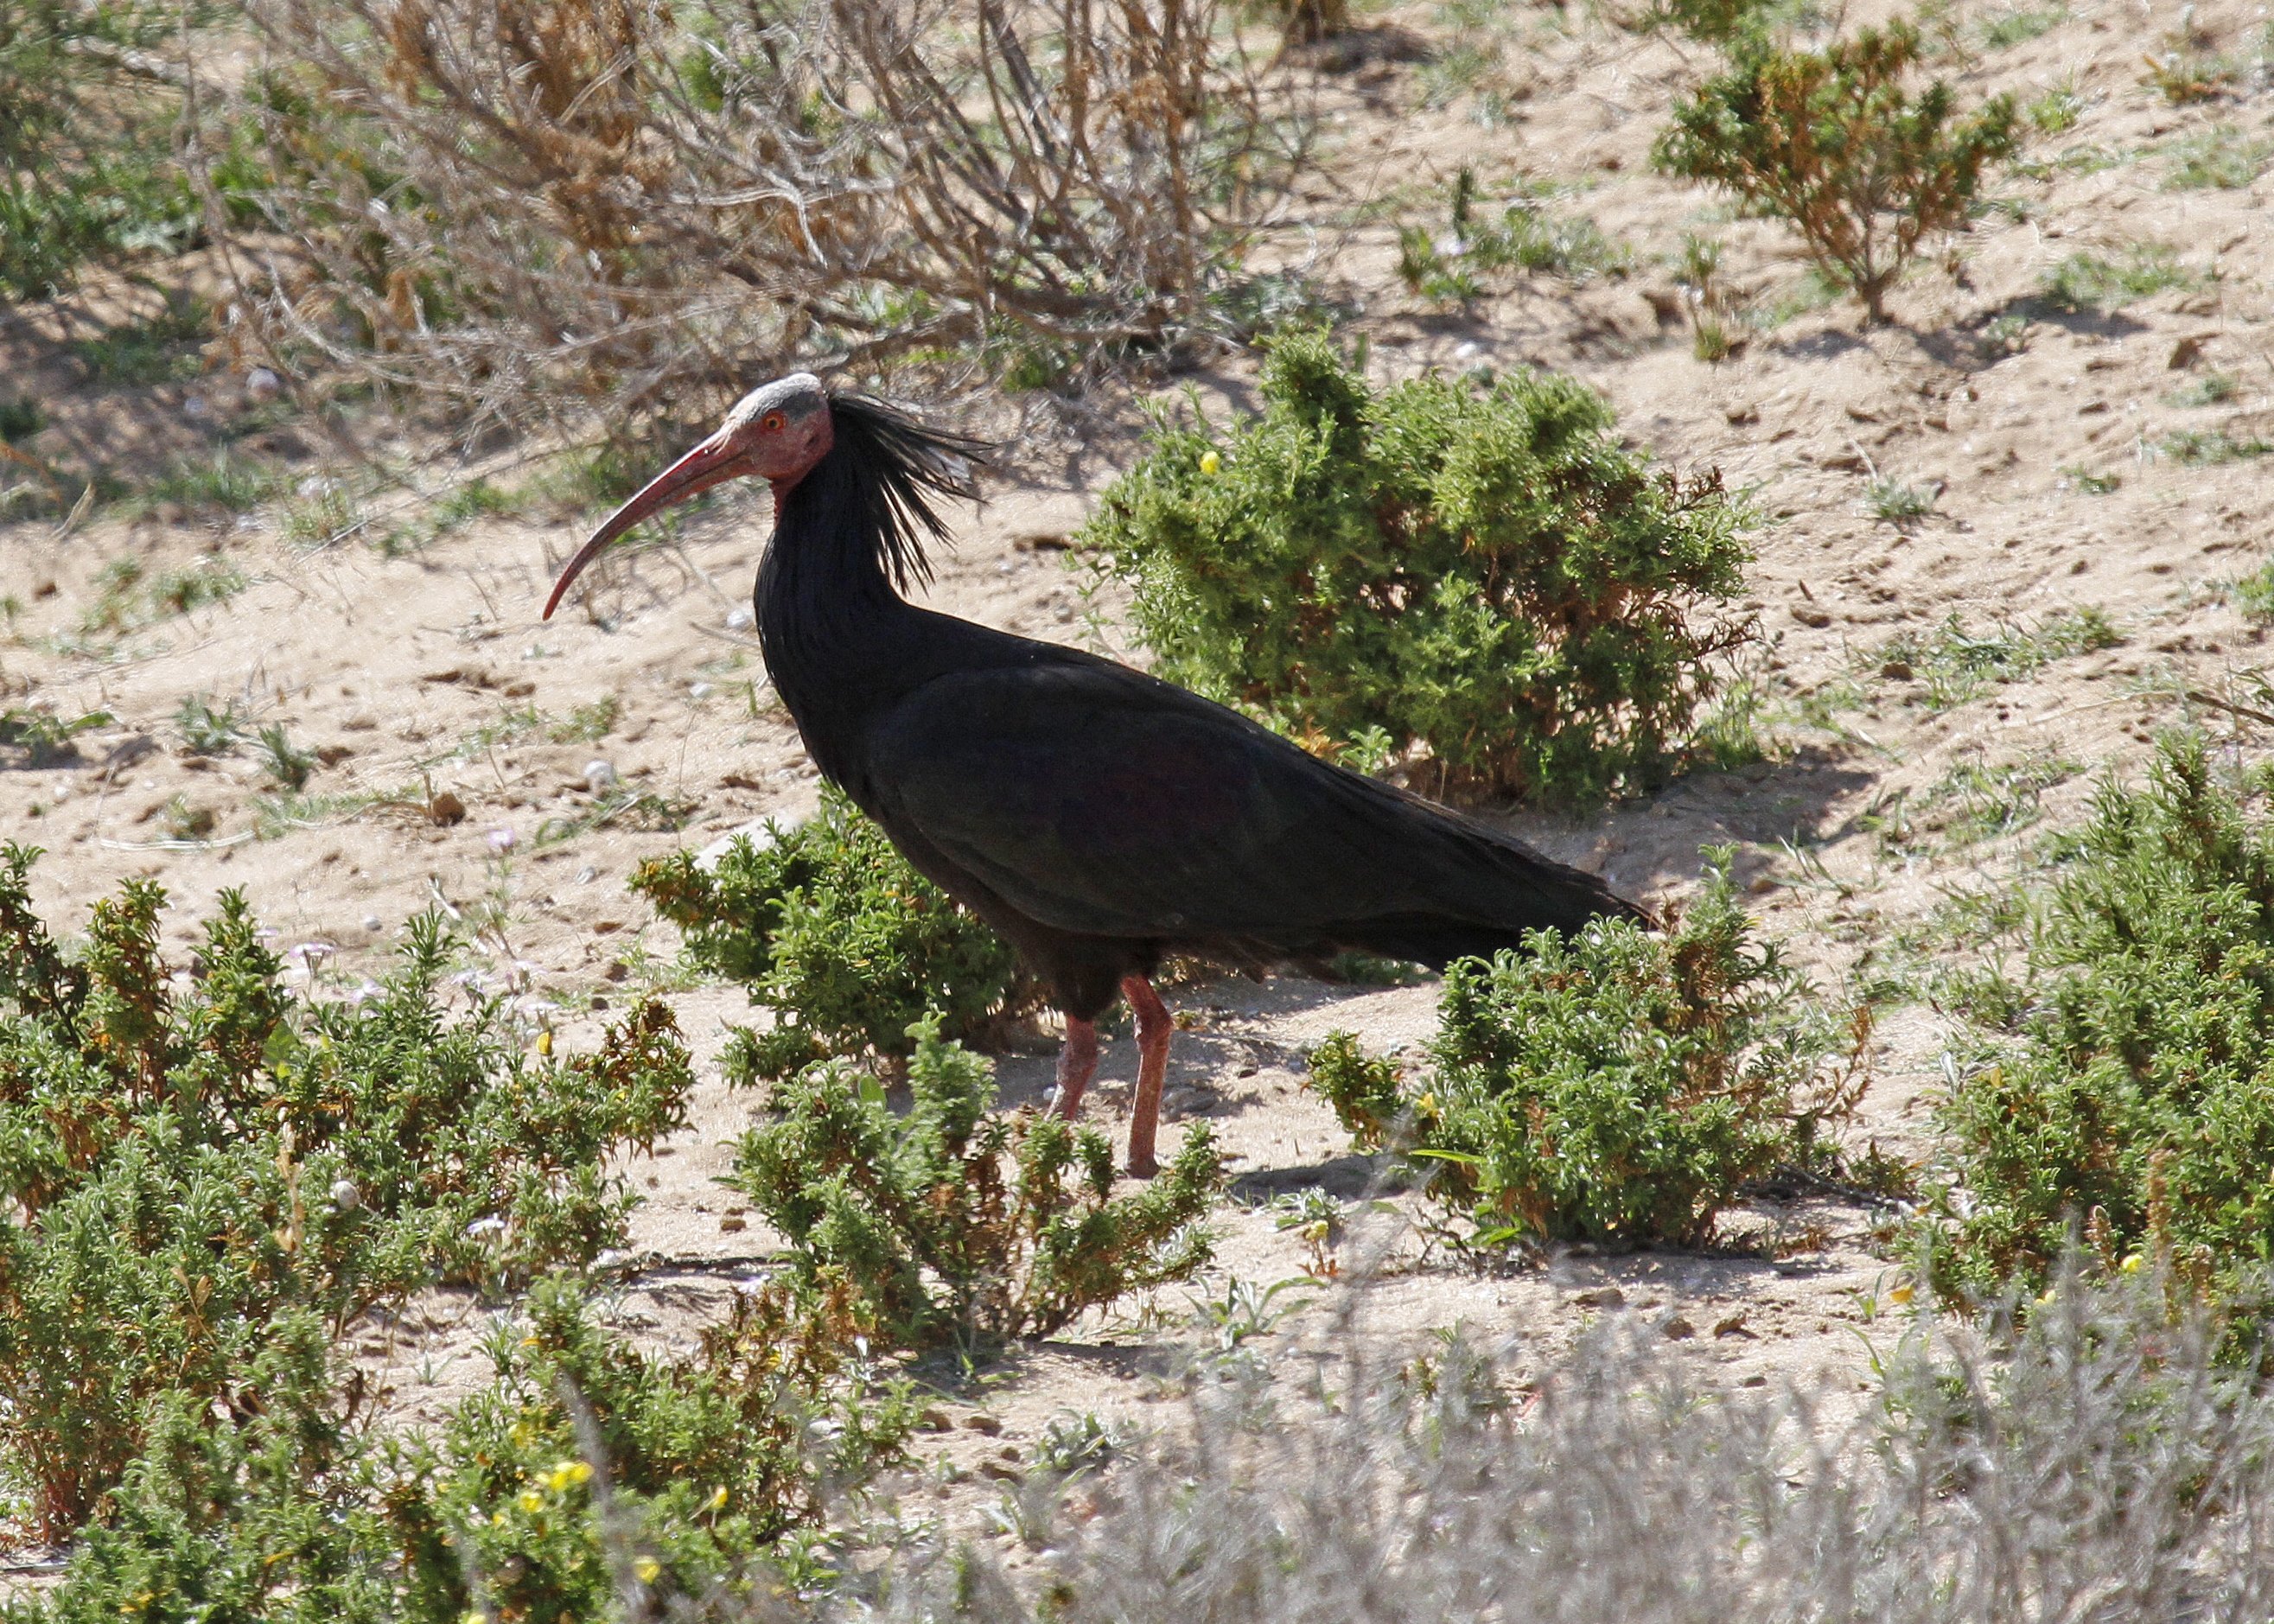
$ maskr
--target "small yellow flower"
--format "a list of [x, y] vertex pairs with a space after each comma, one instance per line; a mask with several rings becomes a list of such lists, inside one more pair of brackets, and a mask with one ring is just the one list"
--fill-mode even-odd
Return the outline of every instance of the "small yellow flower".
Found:
[[501, 1508], [492, 1515], [491, 1522], [493, 1527], [504, 1528], [509, 1522], [508, 1514]]
[[1416, 1115], [1426, 1119], [1434, 1119], [1439, 1116], [1439, 1105], [1433, 1092], [1424, 1092], [1415, 1101], [1414, 1108]]
[[714, 1489], [706, 1504], [705, 1509], [713, 1513], [726, 1506], [729, 1492], [722, 1485]]
[[2144, 1266], [2144, 1258], [2137, 1252], [2126, 1256], [2120, 1265], [2120, 1272], [2127, 1275], [2138, 1273]]
[[1912, 1301], [1915, 1292], [1914, 1287], [1909, 1283], [1894, 1287], [1888, 1293], [1891, 1301], [1898, 1304], [1906, 1304]]
[[1199, 461], [1199, 470], [1205, 476], [1213, 477], [1220, 470], [1221, 463], [1218, 455], [1215, 450], [1211, 449], [1203, 453]]
[[550, 1057], [553, 1052], [553, 1034], [550, 1029], [540, 1030], [536, 1041], [536, 1051], [540, 1057]]
[[524, 1511], [534, 1513], [542, 1509], [544, 1503], [544, 1497], [534, 1489], [523, 1492], [517, 1498], [517, 1503]]
[[2056, 1301], [2057, 1294], [2053, 1289], [2049, 1289], [2036, 1299], [2038, 1305], [2050, 1305]]
[[642, 1583], [651, 1583], [661, 1575], [661, 1563], [652, 1557], [644, 1556], [636, 1560], [634, 1566], [635, 1573]]
[[478, 1608], [469, 1608], [462, 1614], [458, 1624], [489, 1624], [486, 1616]]

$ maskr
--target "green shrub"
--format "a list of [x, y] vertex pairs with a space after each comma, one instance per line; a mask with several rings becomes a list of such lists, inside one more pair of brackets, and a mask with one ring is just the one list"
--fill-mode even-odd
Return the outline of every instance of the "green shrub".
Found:
[[2112, 1267], [2135, 1253], [2168, 1262], [2181, 1278], [2225, 1292], [2274, 1258], [2274, 841], [2248, 805], [2263, 796], [2263, 773], [2240, 792], [2219, 784], [2204, 741], [2186, 735], [2164, 740], [2145, 784], [2102, 783], [2089, 821], [2066, 847], [2070, 860], [2037, 900], [2024, 969], [1970, 1001], [1977, 1019], [1960, 1044], [1961, 1078], [1941, 1111], [1962, 1187], [1939, 1261], [1946, 1284], [1989, 1291], [2014, 1277], [2041, 1282], [2079, 1225], [2088, 1245]]
[[880, 829], [832, 788], [812, 819], [790, 828], [769, 823], [764, 845], [738, 838], [709, 874], [686, 852], [642, 863], [631, 885], [686, 933], [689, 954], [702, 967], [742, 981], [775, 1013], [776, 1026], [763, 1034], [738, 1028], [726, 1056], [729, 1075], [740, 1081], [779, 1079], [825, 1056], [872, 1055], [897, 1061], [913, 1050], [909, 1028], [930, 1010], [941, 1012], [946, 1034], [956, 1041], [990, 1041], [1033, 1006], [1033, 995], [1011, 950], [988, 928], [909, 867]]
[[942, 1037], [936, 1015], [912, 1030], [911, 1107], [904, 1117], [889, 1109], [877, 1081], [830, 1062], [809, 1068], [779, 1089], [779, 1121], [753, 1130], [742, 1141], [731, 1182], [787, 1240], [797, 1276], [812, 1293], [841, 1289], [889, 1345], [915, 1346], [1046, 1335], [1131, 1290], [1188, 1276], [1209, 1259], [1210, 1238], [1198, 1222], [1222, 1179], [1221, 1161], [1206, 1124], [1189, 1128], [1174, 1159], [1142, 1192], [1115, 1199], [1111, 1147], [1103, 1135], [1050, 1115], [996, 1113], [991, 1066]]
[[458, 1407], [433, 1442], [396, 1450], [379, 1496], [398, 1548], [428, 1554], [406, 1587], [436, 1624], [457, 1624], [472, 1605], [492, 1618], [574, 1621], [612, 1617], [629, 1590], [662, 1615], [666, 1608], [752, 1578], [751, 1560], [822, 1521], [824, 1492], [857, 1482], [900, 1453], [916, 1414], [904, 1385], [870, 1395], [853, 1353], [859, 1332], [839, 1302], [796, 1313], [781, 1290], [739, 1293], [727, 1320], [706, 1331], [699, 1352], [681, 1361], [644, 1355], [592, 1326], [581, 1291], [565, 1282], [543, 1282], [531, 1298], [525, 1321], [502, 1323], [487, 1344], [499, 1374], [490, 1388]]
[[1753, 43], [1738, 48], [1729, 70], [1678, 104], [1653, 154], [1661, 169], [1734, 192], [1748, 208], [1781, 217], [1798, 233], [1819, 270], [1853, 289], [1873, 323], [1885, 319], [1884, 297], [1929, 235], [1965, 227], [1988, 165], [2011, 156], [2016, 148], [2014, 102], [2002, 93], [1962, 117], [1949, 86], [1937, 79], [1914, 97], [1902, 82], [1924, 59], [1924, 43], [1917, 27], [1899, 20], [1813, 50]]
[[1570, 943], [1545, 931], [1490, 962], [1466, 960], [1447, 971], [1427, 1075], [1407, 1078], [1392, 1061], [1366, 1057], [1351, 1034], [1334, 1034], [1311, 1055], [1312, 1081], [1363, 1148], [1392, 1147], [1431, 1168], [1433, 1194], [1463, 1212], [1479, 1245], [1577, 1238], [1619, 1244], [1702, 1243], [1745, 1185], [1782, 1168], [1825, 1169], [1835, 1154], [1822, 1128], [1848, 1111], [1859, 1090], [1865, 1019], [1844, 1026], [1770, 944], [1756, 944], [1722, 867], [1714, 868], [1704, 896], [1671, 932], [1655, 935], [1626, 921], [1599, 921]]
[[691, 1359], [646, 1357], [599, 1329], [573, 1283], [540, 1282], [523, 1318], [501, 1319], [486, 1342], [497, 1375], [427, 1435], [377, 1431], [342, 1395], [343, 1375], [312, 1316], [292, 1318], [244, 1376], [237, 1411], [222, 1417], [178, 1390], [157, 1404], [146, 1453], [127, 1471], [112, 1517], [87, 1530], [81, 1550], [56, 1590], [9, 1609], [17, 1624], [288, 1619], [358, 1624], [463, 1624], [469, 1617], [568, 1623], [616, 1616], [625, 1601], [659, 1613], [692, 1600], [735, 1598], [753, 1579], [796, 1566], [796, 1542], [818, 1522], [824, 1492], [857, 1482], [899, 1454], [914, 1417], [903, 1388], [866, 1396], [848, 1324], [786, 1319], [781, 1293], [745, 1294]]
[[501, 1283], [621, 1243], [634, 1195], [607, 1161], [678, 1125], [691, 1073], [667, 1010], [650, 1001], [609, 1032], [598, 1053], [562, 1062], [532, 1056], [505, 999], [472, 994], [472, 1008], [452, 1017], [439, 986], [451, 945], [436, 915], [413, 920], [399, 970], [356, 998], [295, 999], [238, 893], [225, 893], [182, 987], [158, 950], [159, 888], [138, 880], [94, 906], [83, 957], [64, 956], [31, 908], [26, 880], [34, 853], [11, 846], [0, 853], [0, 1443], [8, 1470], [30, 1484], [33, 1521], [51, 1538], [85, 1520], [138, 1450], [152, 1400], [169, 1388], [226, 1407], [282, 1315], [307, 1310], [336, 1328], [365, 1309], [438, 1279]]
[[1745, 515], [1711, 473], [1688, 483], [1653, 471], [1615, 441], [1608, 406], [1574, 380], [1527, 370], [1485, 391], [1429, 376], [1374, 393], [1322, 333], [1300, 331], [1273, 341], [1260, 384], [1264, 411], [1222, 433], [1157, 417], [1146, 458], [1111, 487], [1080, 538], [1097, 571], [1133, 589], [1133, 621], [1163, 675], [1251, 710], [1308, 742], [1394, 756], [1416, 741], [1428, 749], [1449, 790], [1579, 801], [1656, 779], [1713, 681], [1707, 658], [1743, 635], [1734, 620], [1702, 620], [1698, 605], [1738, 590]]

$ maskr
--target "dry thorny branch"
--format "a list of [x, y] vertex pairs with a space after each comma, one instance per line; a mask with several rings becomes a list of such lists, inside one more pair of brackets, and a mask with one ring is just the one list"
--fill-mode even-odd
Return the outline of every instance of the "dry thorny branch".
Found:
[[701, 413], [754, 380], [803, 365], [874, 375], [915, 365], [950, 382], [981, 361], [1041, 380], [1126, 356], [1176, 352], [1232, 325], [1222, 301], [1284, 192], [1266, 183], [1296, 156], [1309, 126], [1292, 87], [1270, 79], [1215, 0], [253, 0], [272, 59], [246, 86], [264, 182], [257, 223], [233, 231], [242, 319], [278, 350], [495, 420], [600, 411], [612, 421]]

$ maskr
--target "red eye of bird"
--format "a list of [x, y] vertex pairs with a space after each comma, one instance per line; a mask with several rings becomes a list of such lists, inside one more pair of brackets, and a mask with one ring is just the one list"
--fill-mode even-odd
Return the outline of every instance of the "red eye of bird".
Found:
[[767, 432], [779, 432], [784, 425], [784, 418], [781, 413], [776, 411], [767, 413], [762, 421], [762, 428]]

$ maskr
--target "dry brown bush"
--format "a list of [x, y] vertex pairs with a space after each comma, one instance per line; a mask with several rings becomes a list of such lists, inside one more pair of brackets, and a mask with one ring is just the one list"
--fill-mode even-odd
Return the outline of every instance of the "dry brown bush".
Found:
[[1270, 181], [1298, 154], [1306, 125], [1287, 86], [1273, 86], [1216, 0], [252, 0], [268, 56], [244, 93], [253, 131], [232, 162], [258, 169], [252, 224], [240, 207], [233, 240], [246, 327], [304, 366], [344, 366], [388, 386], [495, 418], [598, 408], [611, 420], [701, 414], [752, 380], [802, 365], [876, 372], [913, 364], [1038, 382], [1112, 357], [1177, 352], [1232, 324], [1223, 307], [1254, 236], [1286, 194]]

